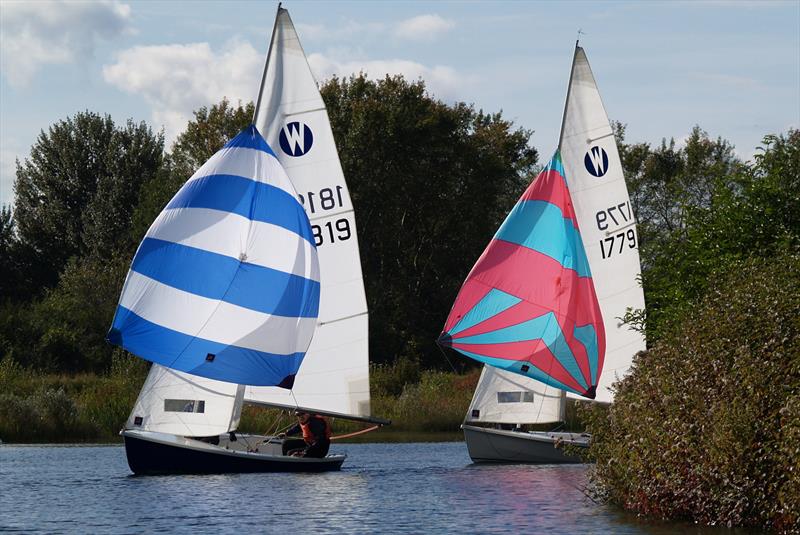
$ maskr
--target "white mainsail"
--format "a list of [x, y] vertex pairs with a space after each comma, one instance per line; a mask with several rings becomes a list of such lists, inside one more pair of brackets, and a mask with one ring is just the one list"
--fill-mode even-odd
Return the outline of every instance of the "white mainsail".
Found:
[[643, 309], [645, 305], [643, 291], [639, 282], [641, 272], [635, 221], [614, 136], [593, 75], [584, 50], [576, 45], [575, 53], [562, 126], [560, 149], [568, 183], [604, 321], [606, 340], [605, 361], [597, 389], [596, 401], [613, 402], [613, 394], [608, 387], [627, 373], [634, 355], [646, 347], [644, 335], [620, 323], [628, 308]]
[[484, 422], [489, 423], [520, 424], [553, 423], [565, 420], [562, 391], [558, 389], [522, 375], [505, 371], [491, 366], [484, 366], [465, 419], [466, 423]]
[[228, 432], [237, 429], [240, 417], [245, 387], [233, 383], [218, 381], [188, 374], [153, 364], [132, 411], [126, 424], [126, 428], [188, 436], [210, 436]]
[[341, 166], [326, 109], [296, 32], [287, 10], [279, 7], [256, 111], [255, 124], [277, 155], [299, 195], [311, 222], [318, 250], [321, 278], [320, 310], [316, 331], [291, 391], [273, 387], [247, 387], [245, 401], [275, 405], [298, 406], [328, 412], [359, 416], [370, 416], [368, 353], [368, 318], [353, 208]]

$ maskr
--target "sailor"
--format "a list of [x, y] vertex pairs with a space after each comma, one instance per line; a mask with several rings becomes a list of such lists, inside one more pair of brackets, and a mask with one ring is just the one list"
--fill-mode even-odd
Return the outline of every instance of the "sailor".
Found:
[[330, 445], [331, 429], [327, 420], [318, 415], [312, 415], [306, 412], [298, 410], [295, 414], [299, 422], [278, 437], [282, 437], [302, 434], [302, 440], [292, 439], [283, 441], [283, 454], [293, 456], [320, 458], [327, 456]]

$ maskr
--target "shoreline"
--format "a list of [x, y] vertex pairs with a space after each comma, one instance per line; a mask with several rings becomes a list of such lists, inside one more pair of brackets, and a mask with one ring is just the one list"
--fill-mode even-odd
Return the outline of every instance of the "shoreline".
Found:
[[[372, 436], [361, 436], [335, 441], [334, 444], [366, 444], [417, 443], [448, 442], [463, 442], [463, 434], [460, 430], [451, 432], [438, 431], [432, 432], [380, 430], [367, 434]], [[123, 440], [119, 438], [113, 440], [105, 441], [96, 439], [83, 442], [72, 440], [61, 442], [12, 442], [0, 441], [0, 448], [8, 446], [15, 447], [87, 447], [110, 446], [123, 446]]]

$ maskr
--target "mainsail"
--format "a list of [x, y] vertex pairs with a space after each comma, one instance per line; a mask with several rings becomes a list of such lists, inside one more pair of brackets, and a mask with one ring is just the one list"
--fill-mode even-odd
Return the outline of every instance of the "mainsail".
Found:
[[613, 402], [613, 394], [609, 388], [612, 383], [626, 374], [635, 353], [646, 348], [645, 337], [620, 321], [628, 308], [641, 309], [645, 307], [644, 296], [640, 281], [640, 263], [635, 219], [629, 198], [618, 151], [610, 124], [584, 50], [576, 45], [563, 121], [559, 147], [571, 195], [603, 317], [606, 336], [606, 350], [605, 363], [598, 385], [596, 401]]
[[233, 431], [238, 427], [244, 395], [244, 386], [205, 378], [188, 374], [153, 364], [126, 424], [126, 429], [136, 429], [185, 436], [210, 436]]
[[562, 391], [525, 376], [509, 372], [488, 365], [483, 367], [478, 383], [465, 418], [465, 423], [474, 423], [478, 422], [512, 424], [535, 423], [551, 423], [565, 420], [565, 408], [562, 399]]
[[527, 376], [546, 384], [593, 399], [603, 362], [605, 349], [604, 327], [583, 244], [565, 179], [560, 155], [557, 151], [548, 165], [523, 194], [469, 274], [454, 303], [439, 342], [485, 364]]
[[339, 159], [326, 109], [288, 11], [279, 7], [258, 101], [255, 123], [277, 155], [299, 195], [311, 222], [312, 233], [319, 253], [321, 291], [318, 326], [292, 390], [264, 387], [247, 387], [245, 401], [287, 407], [299, 406], [324, 412], [358, 416], [370, 416], [370, 403], [368, 358], [368, 319], [353, 207]]
[[216, 380], [242, 384], [291, 386], [314, 333], [319, 305], [319, 266], [311, 226], [294, 189], [273, 152], [253, 125], [248, 127], [208, 160], [182, 187], [150, 227], [133, 260], [108, 337], [109, 341], [143, 358], [166, 367]]

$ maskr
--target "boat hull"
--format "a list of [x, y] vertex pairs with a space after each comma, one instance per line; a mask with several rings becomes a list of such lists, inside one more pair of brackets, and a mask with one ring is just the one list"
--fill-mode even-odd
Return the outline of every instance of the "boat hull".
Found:
[[223, 473], [280, 472], [319, 472], [339, 470], [346, 457], [345, 455], [331, 455], [321, 459], [284, 456], [280, 454], [280, 446], [267, 447], [268, 453], [257, 451], [248, 451], [249, 447], [243, 446], [236, 449], [210, 444], [194, 439], [152, 432], [126, 430], [121, 433], [124, 439], [127, 460], [131, 471], [138, 475], [165, 474], [200, 474]]
[[557, 446], [564, 443], [581, 447], [588, 447], [588, 436], [574, 433], [526, 432], [500, 430], [467, 425], [462, 425], [470, 457], [474, 462], [525, 463], [548, 464], [570, 464], [583, 462], [579, 457], [565, 454], [563, 450]]

